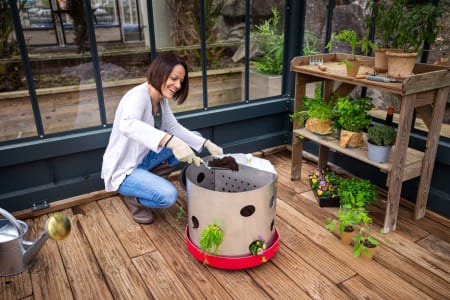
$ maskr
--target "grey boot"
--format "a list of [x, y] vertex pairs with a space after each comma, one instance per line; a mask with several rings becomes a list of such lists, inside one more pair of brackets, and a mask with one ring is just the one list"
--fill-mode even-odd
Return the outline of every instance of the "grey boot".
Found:
[[153, 215], [149, 207], [145, 206], [138, 202], [137, 198], [135, 197], [128, 196], [124, 196], [124, 202], [130, 211], [135, 222], [142, 224], [149, 224], [153, 222]]

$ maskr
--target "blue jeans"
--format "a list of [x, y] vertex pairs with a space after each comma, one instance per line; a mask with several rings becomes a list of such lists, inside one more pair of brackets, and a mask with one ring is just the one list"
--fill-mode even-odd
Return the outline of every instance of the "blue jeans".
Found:
[[[119, 187], [118, 192], [123, 195], [137, 197], [138, 202], [148, 207], [155, 208], [166, 208], [172, 206], [176, 201], [178, 196], [178, 192], [175, 186], [166, 179], [150, 172], [154, 168], [166, 160], [169, 166], [173, 166], [181, 163], [174, 157], [172, 150], [168, 148], [164, 148], [158, 153], [150, 151], [148, 153], [141, 163], [126, 177]], [[199, 132], [193, 132], [198, 135], [202, 135]]]

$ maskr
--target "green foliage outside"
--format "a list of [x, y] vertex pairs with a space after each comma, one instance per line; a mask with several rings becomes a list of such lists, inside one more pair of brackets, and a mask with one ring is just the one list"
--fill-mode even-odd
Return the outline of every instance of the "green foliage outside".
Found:
[[253, 40], [257, 41], [259, 45], [260, 51], [262, 53], [262, 57], [256, 60], [252, 61], [252, 63], [256, 68], [259, 73], [266, 74], [280, 75], [282, 73], [283, 63], [284, 35], [281, 25], [280, 15], [277, 9], [272, 8], [273, 17], [265, 21], [261, 24], [255, 26], [256, 30], [252, 32], [252, 36]]

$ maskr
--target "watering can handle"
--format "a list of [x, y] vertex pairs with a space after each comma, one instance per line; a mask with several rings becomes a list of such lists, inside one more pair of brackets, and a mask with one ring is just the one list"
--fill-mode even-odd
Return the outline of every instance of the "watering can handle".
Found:
[[23, 236], [24, 234], [23, 229], [17, 221], [13, 215], [12, 215], [7, 211], [1, 208], [0, 209], [0, 214], [3, 216], [10, 222], [15, 226], [18, 232], [19, 237]]

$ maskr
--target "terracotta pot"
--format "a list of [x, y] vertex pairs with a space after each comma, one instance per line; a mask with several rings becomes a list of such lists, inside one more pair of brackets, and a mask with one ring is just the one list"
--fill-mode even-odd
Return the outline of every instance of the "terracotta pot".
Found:
[[361, 132], [354, 132], [342, 129], [341, 131], [340, 138], [340, 146], [343, 148], [355, 148], [360, 147], [363, 143], [363, 133]]
[[412, 75], [413, 75], [413, 71], [416, 61], [418, 53], [400, 53], [391, 51], [387, 51], [386, 54], [388, 58], [388, 76], [392, 78], [399, 79], [404, 79]]
[[357, 234], [353, 228], [353, 231], [345, 231], [340, 235], [340, 239], [342, 243], [346, 245], [350, 245], [352, 242], [353, 237]]
[[388, 62], [386, 53], [387, 49], [385, 48], [380, 48], [382, 49], [375, 50], [374, 67], [374, 71], [377, 73], [386, 73], [388, 70]]
[[332, 133], [332, 123], [331, 119], [321, 120], [317, 118], [313, 117], [309, 117], [306, 122], [305, 127], [311, 131], [311, 132], [316, 133], [320, 135], [326, 135]]
[[361, 258], [367, 261], [371, 261], [376, 251], [377, 247], [375, 246], [373, 247], [367, 247], [367, 249], [369, 253], [369, 255], [365, 255], [367, 254], [363, 251], [361, 251], [361, 255], [360, 253]]
[[355, 77], [357, 74], [359, 70], [360, 64], [360, 62], [356, 60], [351, 60], [350, 62], [349, 60], [350, 66], [351, 67], [347, 67], [346, 65], [347, 71], [347, 76], [351, 77]]

